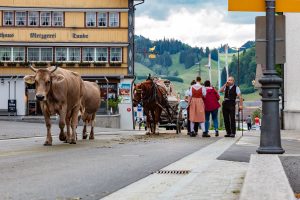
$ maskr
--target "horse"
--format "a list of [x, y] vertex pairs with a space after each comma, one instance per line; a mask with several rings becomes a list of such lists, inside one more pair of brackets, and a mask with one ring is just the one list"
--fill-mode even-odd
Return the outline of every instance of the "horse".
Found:
[[134, 90], [133, 106], [136, 107], [138, 103], [142, 103], [147, 119], [147, 134], [153, 133], [154, 134], [159, 134], [158, 123], [163, 109], [167, 109], [166, 110], [170, 118], [171, 115], [169, 111], [169, 107], [167, 96], [167, 92], [165, 88], [164, 87], [157, 84], [151, 79], [147, 79], [147, 80], [141, 83], [135, 85]]

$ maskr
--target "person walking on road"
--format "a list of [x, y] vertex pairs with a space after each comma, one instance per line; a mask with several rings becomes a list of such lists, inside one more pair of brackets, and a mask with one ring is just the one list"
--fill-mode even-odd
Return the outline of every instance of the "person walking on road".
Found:
[[[191, 132], [190, 125], [189, 112], [189, 108], [187, 108], [187, 134], [190, 135], [192, 131]], [[191, 87], [189, 87], [189, 88], [185, 93], [185, 101], [188, 102], [189, 102], [189, 92]], [[192, 86], [196, 84], [196, 82], [197, 81], [193, 80], [190, 85]]]
[[235, 115], [236, 107], [235, 109], [236, 103], [236, 97], [239, 97], [240, 101], [239, 107], [239, 111], [243, 109], [243, 99], [241, 95], [241, 92], [238, 86], [235, 85], [235, 81], [233, 77], [231, 76], [230, 76], [225, 84], [220, 88], [219, 92], [225, 93], [224, 96], [224, 100], [222, 104], [222, 108], [224, 121], [225, 125], [226, 133], [225, 137], [235, 137], [236, 131]]
[[250, 131], [252, 127], [252, 119], [250, 115], [249, 114], [246, 120], [247, 125], [248, 129], [248, 131]]
[[257, 115], [254, 120], [255, 124], [256, 130], [260, 130], [260, 119]]
[[219, 101], [220, 97], [218, 93], [214, 87], [211, 87], [211, 84], [209, 80], [206, 80], [204, 83], [205, 88], [206, 86], [206, 96], [204, 100], [205, 108], [205, 134], [209, 134], [210, 116], [211, 114], [215, 131], [215, 136], [217, 137], [219, 136], [218, 125], [218, 110], [220, 106], [220, 105]]
[[194, 129], [195, 125], [196, 122], [200, 123], [203, 133], [202, 137], [210, 137], [209, 135], [205, 133], [205, 124], [204, 126], [205, 118], [205, 111], [203, 98], [206, 96], [206, 88], [200, 84], [202, 78], [198, 77], [197, 76], [196, 81], [197, 82], [195, 85], [191, 86], [189, 94], [189, 111], [190, 123], [191, 137], [195, 137], [197, 135]]

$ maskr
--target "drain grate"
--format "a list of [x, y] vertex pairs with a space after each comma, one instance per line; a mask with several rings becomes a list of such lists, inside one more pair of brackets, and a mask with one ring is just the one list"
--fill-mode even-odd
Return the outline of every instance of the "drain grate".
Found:
[[154, 172], [157, 174], [180, 174], [185, 175], [190, 173], [190, 170], [161, 170]]

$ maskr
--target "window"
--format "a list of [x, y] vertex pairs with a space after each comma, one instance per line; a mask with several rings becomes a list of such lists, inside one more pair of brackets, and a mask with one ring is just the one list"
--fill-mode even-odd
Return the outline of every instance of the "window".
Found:
[[62, 62], [67, 61], [67, 48], [56, 48], [55, 55], [55, 60], [58, 62]]
[[106, 27], [107, 25], [107, 13], [103, 13], [99, 12], [98, 15], [98, 27]]
[[26, 24], [26, 12], [16, 12], [15, 21], [15, 25], [18, 26], [25, 26]]
[[71, 48], [67, 49], [69, 50], [69, 57], [68, 61], [79, 62], [81, 61], [81, 49], [79, 48]]
[[96, 25], [96, 12], [87, 12], [86, 15], [86, 26], [89, 27], [95, 27]]
[[96, 48], [96, 61], [99, 62], [107, 62], [108, 60], [108, 49], [106, 48]]
[[14, 24], [14, 12], [12, 11], [4, 11], [3, 14], [3, 25], [6, 26], [13, 26]]
[[90, 62], [94, 61], [94, 55], [95, 57], [94, 51], [95, 53], [94, 49], [95, 50], [94, 48], [83, 48], [83, 61], [86, 62]]
[[112, 27], [118, 27], [119, 25], [119, 13], [109, 13], [109, 26]]
[[64, 13], [62, 12], [53, 12], [52, 15], [53, 19], [52, 17], [52, 25], [55, 26], [63, 26], [64, 24]]
[[40, 25], [43, 26], [51, 26], [51, 12], [41, 12], [40, 21]]
[[111, 48], [110, 57], [110, 62], [121, 62], [122, 60], [122, 49], [120, 48]]
[[28, 48], [28, 61], [31, 62], [51, 62], [52, 60], [52, 48]]
[[41, 48], [41, 58], [40, 60], [44, 62], [51, 62], [53, 60], [52, 55], [52, 48]]
[[37, 62], [41, 59], [38, 58], [40, 57], [39, 55], [40, 49], [38, 48], [28, 48], [28, 58], [27, 58], [29, 62]]
[[0, 47], [0, 60], [6, 62], [4, 61], [8, 62], [6, 61], [11, 61], [11, 54], [12, 48], [10, 47]]
[[31, 26], [39, 26], [39, 12], [28, 12], [28, 25]]
[[17, 62], [21, 62], [25, 61], [25, 48], [23, 47], [14, 47], [13, 50], [13, 61]]

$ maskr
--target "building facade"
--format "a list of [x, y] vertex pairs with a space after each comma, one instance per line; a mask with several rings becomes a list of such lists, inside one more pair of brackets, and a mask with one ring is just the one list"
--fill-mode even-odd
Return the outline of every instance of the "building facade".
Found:
[[[45, 67], [54, 65], [74, 71], [78, 72], [84, 80], [96, 81], [99, 85], [104, 102], [110, 97], [116, 97], [118, 94], [118, 84], [125, 80], [128, 81], [132, 80], [134, 71], [133, 51], [134, 33], [134, 6], [135, 0], [78, 0], [74, 1], [68, 0], [63, 1], [59, 0], [44, 1], [36, 0], [0, 0], [0, 92], [1, 96], [0, 101], [0, 109], [4, 110], [8, 108], [8, 100], [16, 100], [17, 115], [36, 115], [41, 113], [39, 106], [36, 102], [34, 97], [35, 90], [34, 86], [25, 84], [23, 80], [24, 75], [34, 73], [27, 67], [31, 64], [36, 67]], [[107, 104], [102, 103], [104, 111]]]
[[300, 39], [299, 41], [300, 24], [298, 23], [300, 19], [300, 14], [296, 13], [285, 13], [286, 17], [286, 63], [284, 67], [284, 125], [284, 129], [300, 130], [300, 125], [298, 122], [300, 119], [300, 88], [298, 84], [300, 71], [300, 59], [299, 61], [300, 53]]

